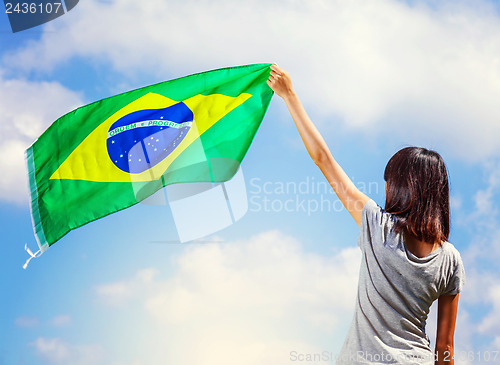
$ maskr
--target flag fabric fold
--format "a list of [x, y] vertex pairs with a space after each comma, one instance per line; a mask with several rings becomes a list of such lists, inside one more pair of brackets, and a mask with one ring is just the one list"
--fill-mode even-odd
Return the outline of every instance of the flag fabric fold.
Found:
[[254, 64], [243, 66], [226, 68], [200, 73], [134, 90], [101, 100], [74, 110], [56, 120], [26, 151], [31, 198], [31, 213], [36, 238], [42, 252], [72, 230], [103, 217], [134, 205], [168, 184], [191, 182], [222, 182], [231, 179], [238, 169], [263, 119], [273, 94], [266, 82], [269, 75], [269, 64]]

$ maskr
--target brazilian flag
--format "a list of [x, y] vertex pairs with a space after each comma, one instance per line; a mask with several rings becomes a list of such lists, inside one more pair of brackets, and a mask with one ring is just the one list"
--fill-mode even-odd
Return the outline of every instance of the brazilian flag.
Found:
[[138, 203], [166, 185], [189, 182], [222, 182], [231, 179], [236, 172], [254, 137], [264, 116], [273, 94], [266, 82], [269, 74], [269, 64], [254, 64], [204, 72], [138, 89], [101, 100], [74, 110], [55, 121], [26, 152], [31, 194], [31, 207], [34, 229], [41, 253], [71, 230]]

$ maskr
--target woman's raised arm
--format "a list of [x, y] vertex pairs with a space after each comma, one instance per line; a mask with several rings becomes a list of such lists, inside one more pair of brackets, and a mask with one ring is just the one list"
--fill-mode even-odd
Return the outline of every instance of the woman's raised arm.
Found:
[[288, 108], [308, 152], [315, 163], [321, 170], [343, 204], [359, 226], [361, 222], [361, 216], [363, 208], [369, 198], [357, 188], [333, 157], [327, 145], [319, 132], [307, 114], [297, 95], [293, 89], [291, 79], [288, 73], [276, 65], [271, 65], [271, 69], [270, 76], [267, 82], [271, 89], [279, 96], [283, 98]]

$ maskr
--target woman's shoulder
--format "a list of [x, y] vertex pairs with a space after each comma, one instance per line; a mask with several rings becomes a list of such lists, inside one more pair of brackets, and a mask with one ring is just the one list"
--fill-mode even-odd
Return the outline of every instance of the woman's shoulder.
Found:
[[444, 256], [441, 262], [444, 268], [444, 272], [447, 272], [446, 285], [442, 291], [441, 295], [450, 295], [460, 293], [465, 284], [466, 276], [464, 265], [460, 253], [456, 247], [452, 244], [447, 241], [443, 243], [442, 250], [442, 255]]
[[372, 199], [369, 199], [366, 203], [363, 209], [363, 214], [369, 222], [382, 224], [385, 223], [392, 223], [396, 221], [397, 217], [390, 213], [386, 211]]
[[442, 245], [442, 252], [448, 257], [454, 261], [459, 262], [457, 261], [461, 262], [462, 260], [461, 255], [459, 251], [451, 242], [447, 241], [445, 241]]
[[[387, 212], [372, 199], [370, 199], [365, 204], [363, 211], [360, 229], [362, 233], [360, 237], [368, 237], [383, 242], [390, 236], [392, 237], [396, 234], [394, 230], [395, 222], [398, 220], [395, 216]], [[397, 237], [393, 237], [395, 241], [398, 241]]]

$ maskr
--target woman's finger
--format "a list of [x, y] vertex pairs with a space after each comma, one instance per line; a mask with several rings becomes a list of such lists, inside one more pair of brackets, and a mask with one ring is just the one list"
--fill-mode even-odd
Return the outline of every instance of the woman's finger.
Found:
[[280, 67], [276, 64], [272, 64], [270, 67], [273, 71], [278, 72], [282, 71], [281, 67]]
[[282, 75], [278, 73], [272, 70], [271, 69], [270, 76], [272, 77], [277, 78]]
[[275, 89], [275, 83], [269, 80], [267, 80], [267, 83], [270, 88], [274, 91]]
[[273, 66], [272, 64], [271, 70], [275, 71], [276, 72], [281, 75], [283, 75], [285, 72], [285, 70], [279, 66], [275, 64]]

